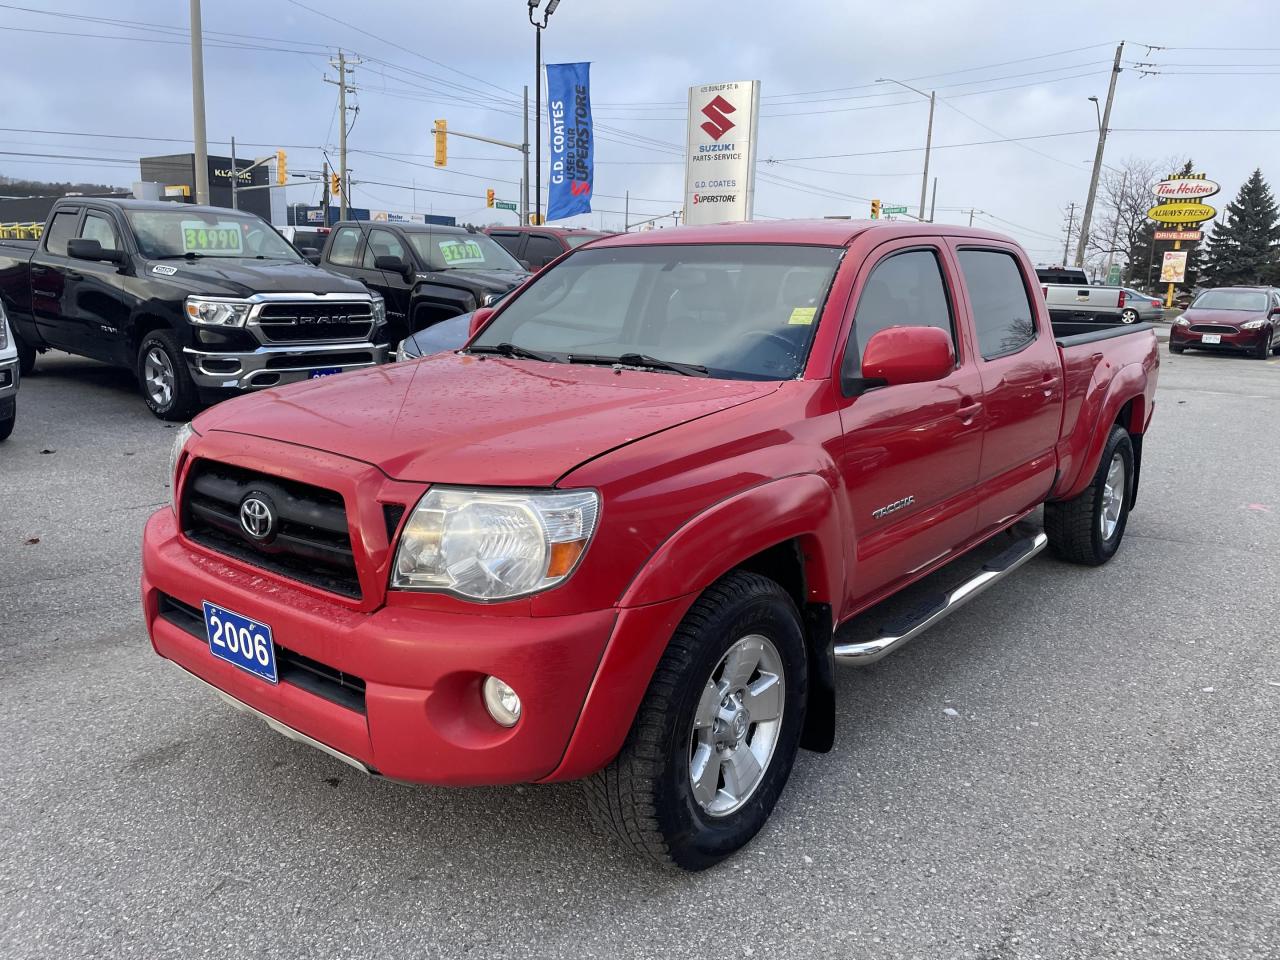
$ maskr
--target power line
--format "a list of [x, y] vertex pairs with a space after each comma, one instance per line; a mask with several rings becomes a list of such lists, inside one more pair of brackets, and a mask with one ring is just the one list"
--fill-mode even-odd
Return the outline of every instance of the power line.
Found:
[[[952, 144], [932, 145], [933, 150], [957, 148], [1023, 141], [1029, 141], [1090, 134], [1097, 135], [1095, 130], [1079, 130], [1019, 137], [1008, 137], [1000, 139]], [[839, 159], [851, 157], [874, 156], [918, 152], [924, 149], [923, 147], [906, 147], [883, 150], [855, 152], [782, 158], [777, 158], [776, 162], [782, 163], [800, 160], [831, 159]]]

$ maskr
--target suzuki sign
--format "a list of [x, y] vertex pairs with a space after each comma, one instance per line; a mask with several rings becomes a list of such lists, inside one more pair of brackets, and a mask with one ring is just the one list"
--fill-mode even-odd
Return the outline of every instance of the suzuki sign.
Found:
[[685, 183], [684, 222], [691, 225], [750, 220], [752, 216], [759, 101], [759, 80], [701, 85], [690, 88]]

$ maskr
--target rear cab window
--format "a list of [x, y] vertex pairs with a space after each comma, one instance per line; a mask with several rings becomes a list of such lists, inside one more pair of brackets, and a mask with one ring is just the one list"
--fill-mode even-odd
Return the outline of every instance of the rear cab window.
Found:
[[1017, 258], [1005, 250], [978, 248], [962, 248], [957, 252], [961, 271], [968, 294], [980, 354], [986, 361], [1019, 352], [1032, 343], [1038, 335], [1035, 313], [1026, 281]]

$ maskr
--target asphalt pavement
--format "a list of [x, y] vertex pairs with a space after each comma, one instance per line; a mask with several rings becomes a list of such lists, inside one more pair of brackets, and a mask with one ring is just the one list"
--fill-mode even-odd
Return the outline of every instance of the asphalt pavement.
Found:
[[694, 876], [654, 870], [593, 829], [575, 785], [497, 789], [417, 789], [369, 779], [234, 712], [150, 650], [138, 605], [139, 541], [144, 518], [168, 501], [164, 476], [173, 429], [151, 418], [126, 374], [58, 354], [22, 383], [17, 428], [0, 452], [0, 956], [8, 958], [535, 958], [761, 957], [954, 958], [1274, 958], [1280, 955], [1280, 644], [1275, 599], [1280, 572], [1280, 363], [1194, 354], [1164, 358], [1154, 426], [1147, 440], [1140, 498], [1119, 556], [1103, 569], [1074, 568], [1043, 555], [908, 649], [865, 671], [840, 673], [838, 742], [830, 755], [803, 754], [771, 822], [752, 846], [721, 866]]

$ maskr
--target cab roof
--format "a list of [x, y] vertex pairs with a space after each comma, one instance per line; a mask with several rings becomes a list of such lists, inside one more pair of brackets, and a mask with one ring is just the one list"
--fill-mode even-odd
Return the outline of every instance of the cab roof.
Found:
[[834, 246], [847, 246], [860, 235], [873, 232], [884, 241], [898, 238], [951, 236], [960, 238], [1011, 241], [1009, 237], [990, 231], [947, 224], [896, 221], [863, 220], [771, 220], [684, 227], [614, 235], [590, 243], [590, 249], [638, 245], [682, 244], [796, 244]]

